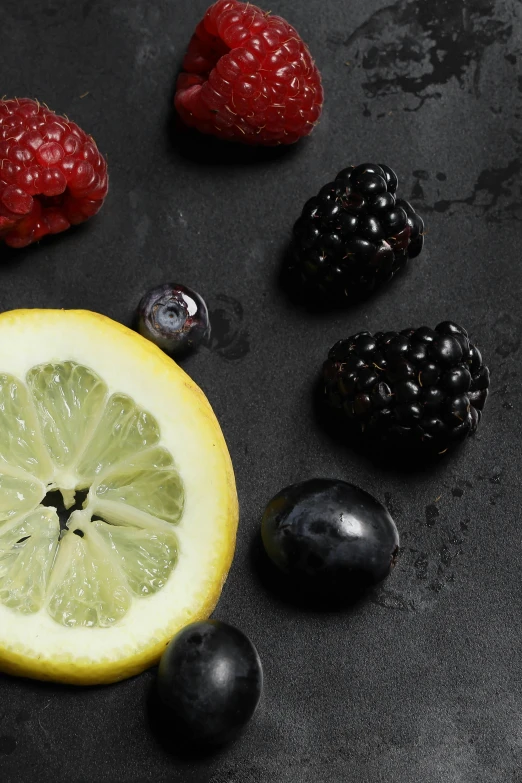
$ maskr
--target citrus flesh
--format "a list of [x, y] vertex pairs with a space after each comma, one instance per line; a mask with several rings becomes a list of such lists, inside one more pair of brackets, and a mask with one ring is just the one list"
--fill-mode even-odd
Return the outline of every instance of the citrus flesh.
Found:
[[[84, 684], [112, 682], [132, 675], [157, 662], [171, 637], [187, 623], [208, 617], [217, 602], [233, 556], [238, 515], [237, 498], [231, 461], [218, 422], [203, 393], [180, 368], [149, 341], [103, 316], [85, 311], [19, 310], [0, 315], [0, 670], [37, 678]], [[59, 490], [70, 515], [63, 523], [45, 495]]]

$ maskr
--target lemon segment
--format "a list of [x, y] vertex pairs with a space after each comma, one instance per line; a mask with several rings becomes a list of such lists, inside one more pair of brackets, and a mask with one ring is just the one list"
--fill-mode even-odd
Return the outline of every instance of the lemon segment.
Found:
[[96, 512], [103, 516], [104, 503], [118, 503], [130, 506], [151, 516], [165, 521], [174, 524], [180, 520], [183, 510], [184, 494], [183, 487], [180, 477], [175, 469], [135, 469], [130, 468], [125, 471], [107, 475], [96, 487], [93, 502], [93, 506]]
[[17, 467], [46, 482], [52, 474], [52, 465], [39, 433], [36, 412], [32, 407], [27, 389], [24, 384], [13, 377], [2, 373], [0, 377], [0, 464]]
[[81, 476], [89, 481], [114, 464], [158, 442], [160, 437], [159, 427], [154, 417], [138, 406], [129, 396], [122, 394], [115, 394], [110, 397], [98, 427], [95, 432], [79, 465], [78, 471]]
[[10, 524], [0, 527], [0, 602], [5, 606], [24, 614], [32, 614], [42, 609], [46, 596], [48, 582], [58, 545], [58, 539], [60, 528], [58, 517], [54, 509], [42, 508], [30, 514], [23, 520], [14, 525]]
[[178, 555], [178, 543], [174, 533], [156, 532], [150, 529], [141, 529], [117, 527], [98, 520], [93, 523], [93, 527], [112, 551], [126, 577], [129, 587], [136, 596], [145, 596], [150, 595], [162, 589], [167, 583], [169, 577], [176, 563]]
[[[45, 496], [46, 492], [45, 485], [37, 479], [33, 479], [28, 475], [12, 471], [14, 473], [0, 472], [0, 524], [12, 519], [18, 519], [30, 511], [34, 510]], [[6, 466], [3, 470], [10, 470]]]
[[112, 625], [125, 616], [131, 604], [131, 597], [126, 581], [107, 548], [91, 532], [86, 525], [82, 530], [83, 538], [69, 532], [61, 542], [59, 551], [53, 571], [47, 612], [56, 622], [69, 627], [104, 627]]
[[33, 368], [27, 373], [27, 381], [36, 409], [44, 442], [55, 465], [63, 470], [58, 471], [57, 481], [62, 486], [74, 484], [74, 480], [67, 477], [74, 475], [75, 464], [79, 457], [89, 434], [93, 429], [93, 423], [97, 423], [107, 396], [107, 388], [98, 375], [88, 368], [71, 361], [47, 363]]

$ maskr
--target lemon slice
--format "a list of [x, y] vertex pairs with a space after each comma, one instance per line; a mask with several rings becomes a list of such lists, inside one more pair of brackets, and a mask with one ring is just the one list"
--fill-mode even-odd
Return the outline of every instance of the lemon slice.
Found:
[[[188, 622], [208, 617], [217, 602], [233, 556], [238, 515], [237, 498], [230, 457], [218, 423], [204, 394], [174, 362], [143, 337], [100, 315], [84, 311], [22, 310], [0, 314], [0, 670], [21, 675], [81, 684], [108, 683], [133, 675], [155, 663], [174, 634]], [[51, 505], [59, 490], [62, 496], [61, 508]]]

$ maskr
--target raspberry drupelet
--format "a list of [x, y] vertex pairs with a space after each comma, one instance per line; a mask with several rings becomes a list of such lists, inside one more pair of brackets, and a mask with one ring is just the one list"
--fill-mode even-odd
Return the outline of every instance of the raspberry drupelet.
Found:
[[293, 27], [280, 17], [271, 15], [253, 5], [235, 0], [218, 0], [207, 12], [195, 30], [183, 63], [183, 71], [178, 79], [174, 105], [185, 124], [202, 132], [224, 139], [250, 144], [268, 145], [291, 144], [310, 133], [319, 119], [323, 102], [323, 91], [319, 72], [306, 45]]
[[108, 190], [107, 166], [93, 139], [67, 118], [58, 115], [36, 101], [25, 98], [0, 101], [0, 239], [13, 248], [25, 247], [49, 234], [57, 234], [76, 224], [84, 222], [99, 211]]

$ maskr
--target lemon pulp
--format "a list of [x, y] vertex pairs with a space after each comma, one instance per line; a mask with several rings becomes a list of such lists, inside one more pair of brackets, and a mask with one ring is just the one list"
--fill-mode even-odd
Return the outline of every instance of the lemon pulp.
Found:
[[[106, 384], [92, 369], [69, 360], [32, 367], [24, 380], [5, 375], [1, 378], [0, 397], [1, 466], [0, 488], [0, 603], [24, 614], [45, 610], [54, 621], [65, 626], [105, 627], [116, 623], [127, 613], [133, 598], [149, 596], [164, 586], [176, 562], [178, 549], [174, 527], [183, 514], [183, 485], [169, 451], [157, 445], [161, 435], [156, 420], [125, 394], [109, 394]], [[76, 491], [90, 488], [82, 510], [74, 511], [62, 532], [56, 511], [40, 504], [48, 491], [60, 489], [66, 507], [73, 505]]]

